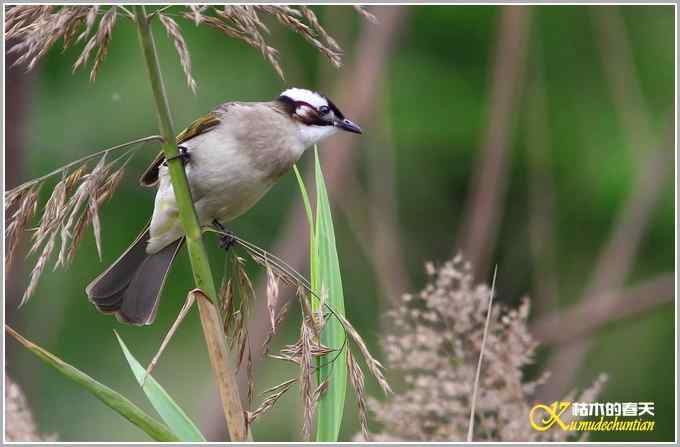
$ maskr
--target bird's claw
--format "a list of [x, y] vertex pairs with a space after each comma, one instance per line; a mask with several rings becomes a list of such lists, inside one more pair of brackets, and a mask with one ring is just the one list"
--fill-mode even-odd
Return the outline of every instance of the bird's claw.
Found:
[[213, 225], [222, 233], [219, 238], [219, 242], [218, 243], [220, 247], [226, 251], [228, 251], [231, 246], [233, 246], [236, 241], [235, 237], [233, 232], [227, 229], [218, 221], [214, 219]]
[[226, 251], [227, 251], [233, 246], [236, 241], [231, 231], [228, 231], [227, 234], [221, 235], [219, 239], [219, 246]]
[[168, 161], [174, 160], [175, 159], [179, 159], [182, 163], [183, 166], [187, 164], [190, 160], [191, 157], [187, 148], [183, 146], [178, 146], [178, 155], [175, 156], [168, 159]]

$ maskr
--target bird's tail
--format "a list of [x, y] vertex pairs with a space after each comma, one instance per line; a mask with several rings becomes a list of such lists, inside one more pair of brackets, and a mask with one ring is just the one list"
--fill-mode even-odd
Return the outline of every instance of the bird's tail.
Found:
[[136, 325], [147, 325], [153, 323], [156, 313], [161, 292], [169, 269], [184, 240], [180, 238], [156, 253], [150, 255], [146, 251], [146, 246], [149, 239], [149, 230], [147, 226], [126, 251], [105, 271], [90, 283], [86, 289], [87, 296], [99, 311], [106, 313], [115, 313], [118, 319], [123, 322]]

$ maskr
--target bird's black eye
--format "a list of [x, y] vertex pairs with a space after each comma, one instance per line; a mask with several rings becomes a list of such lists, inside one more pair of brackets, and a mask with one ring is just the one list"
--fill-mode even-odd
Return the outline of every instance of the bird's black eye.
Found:
[[319, 107], [319, 109], [318, 110], [321, 115], [325, 115], [329, 113], [330, 110], [329, 107], [324, 105], [324, 106]]

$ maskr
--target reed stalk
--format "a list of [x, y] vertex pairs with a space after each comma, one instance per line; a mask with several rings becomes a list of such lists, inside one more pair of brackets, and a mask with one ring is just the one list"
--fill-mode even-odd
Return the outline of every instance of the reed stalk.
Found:
[[135, 6], [134, 11], [139, 40], [146, 64], [157, 111], [160, 133], [164, 140], [162, 147], [168, 163], [169, 172], [178, 207], [183, 228], [186, 235], [186, 242], [196, 287], [202, 290], [209, 299], [198, 299], [198, 306], [205, 340], [218, 388], [231, 441], [252, 441], [252, 437], [246, 425], [244, 414], [235, 379], [235, 372], [228, 362], [228, 354], [226, 344], [217, 310], [210, 300], [215, 300], [217, 295], [210, 265], [203, 241], [201, 229], [194, 207], [188, 183], [181, 161], [176, 157], [178, 153], [168, 100], [165, 90], [154, 40], [150, 28], [150, 18], [146, 13], [144, 6]]

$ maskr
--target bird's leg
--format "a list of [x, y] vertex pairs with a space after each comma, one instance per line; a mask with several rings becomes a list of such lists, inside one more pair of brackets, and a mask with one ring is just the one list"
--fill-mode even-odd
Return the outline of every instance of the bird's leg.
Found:
[[182, 163], [183, 166], [187, 164], [190, 160], [191, 157], [187, 148], [183, 146], [178, 146], [178, 155], [170, 158], [169, 157], [168, 161], [176, 159], [180, 159]]
[[213, 220], [213, 224], [218, 231], [222, 232], [219, 239], [219, 246], [227, 252], [231, 246], [236, 242], [233, 231], [226, 229], [217, 219]]

